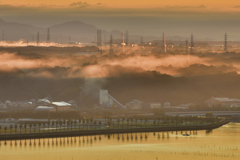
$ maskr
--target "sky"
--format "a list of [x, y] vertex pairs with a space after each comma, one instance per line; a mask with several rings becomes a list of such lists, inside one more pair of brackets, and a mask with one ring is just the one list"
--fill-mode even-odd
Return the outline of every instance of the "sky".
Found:
[[155, 0], [130, 0], [115, 1], [111, 0], [90, 0], [86, 1], [70, 0], [66, 1], [66, 0], [10, 0], [6, 1], [0, 0], [0, 19], [10, 22], [14, 22], [30, 24], [35, 26], [44, 27], [48, 27], [52, 25], [63, 23], [69, 21], [81, 21], [85, 23], [92, 24], [99, 28], [105, 29], [106, 31], [117, 30], [123, 31], [128, 30], [132, 34], [136, 34], [146, 36], [154, 36], [158, 31], [160, 35], [164, 32], [170, 36], [185, 36], [195, 32], [196, 37], [204, 39], [222, 39], [222, 36], [226, 31], [233, 40], [237, 40], [240, 35], [239, 27], [240, 25], [240, 0], [190, 0], [169, 0], [165, 1]]
[[[229, 1], [223, 0], [193, 0], [170, 0], [166, 1], [156, 0], [147, 0], [149, 1], [143, 0], [130, 0], [132, 1], [126, 0], [117, 1], [109, 0], [89, 0], [86, 2], [93, 5], [94, 4], [101, 3], [111, 7], [132, 8], [140, 7], [141, 8], [155, 7], [174, 6], [195, 6], [204, 5], [215, 8], [224, 8], [228, 7], [231, 8], [240, 4], [239, 0], [227, 0]], [[34, 0], [36, 1], [28, 0], [8, 0], [6, 4], [17, 5], [28, 5], [26, 6], [35, 5], [63, 5], [68, 6], [69, 4], [76, 3], [80, 2], [81, 1], [71, 0], [67, 0], [69, 1], [63, 0], [50, 0], [52, 1], [46, 0]], [[5, 0], [1, 2], [4, 4]]]

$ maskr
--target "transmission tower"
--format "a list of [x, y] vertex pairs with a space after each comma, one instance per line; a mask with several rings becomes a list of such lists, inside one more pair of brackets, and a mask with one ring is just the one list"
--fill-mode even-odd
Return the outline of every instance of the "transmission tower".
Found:
[[224, 51], [226, 51], [227, 53], [228, 49], [227, 44], [227, 40], [228, 36], [227, 38], [227, 33], [225, 33], [224, 40]]

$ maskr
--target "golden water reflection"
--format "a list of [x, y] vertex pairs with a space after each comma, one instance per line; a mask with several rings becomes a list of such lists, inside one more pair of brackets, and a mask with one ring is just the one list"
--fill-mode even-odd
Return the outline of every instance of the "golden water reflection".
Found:
[[[164, 132], [147, 133], [119, 134], [95, 136], [73, 137], [64, 138], [42, 139], [14, 141], [1, 141], [0, 150], [0, 158], [6, 160], [57, 160], [79, 160], [77, 159], [86, 160], [154, 160], [158, 159], [179, 160], [204, 160], [208, 159], [215, 160], [236, 160], [240, 159], [240, 139], [239, 135], [240, 129], [240, 123], [231, 123], [212, 131]], [[182, 136], [188, 134], [191, 136]]]

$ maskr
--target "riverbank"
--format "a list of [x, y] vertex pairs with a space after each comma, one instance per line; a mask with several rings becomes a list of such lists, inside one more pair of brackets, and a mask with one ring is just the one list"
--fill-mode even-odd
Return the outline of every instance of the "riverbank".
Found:
[[231, 119], [226, 119], [224, 120], [214, 124], [197, 126], [191, 125], [193, 126], [176, 126], [166, 127], [168, 126], [162, 127], [140, 128], [120, 129], [109, 129], [89, 130], [73, 131], [61, 132], [57, 132], [41, 133], [21, 134], [12, 134], [0, 135], [0, 140], [14, 140], [29, 139], [48, 138], [62, 137], [79, 136], [90, 136], [95, 135], [114, 134], [134, 133], [143, 132], [159, 132], [178, 131], [198, 130], [211, 130], [217, 128], [230, 122], [231, 122]]

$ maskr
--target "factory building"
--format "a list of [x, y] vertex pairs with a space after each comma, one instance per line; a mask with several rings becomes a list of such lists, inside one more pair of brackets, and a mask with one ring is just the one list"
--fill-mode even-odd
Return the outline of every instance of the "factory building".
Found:
[[56, 112], [56, 108], [54, 107], [42, 106], [38, 106], [37, 109], [36, 107], [34, 111], [43, 112]]
[[141, 110], [143, 107], [143, 103], [145, 103], [139, 100], [133, 100], [129, 102], [126, 104], [127, 109], [134, 110]]
[[71, 104], [70, 104], [66, 102], [62, 101], [60, 102], [52, 102], [52, 106], [54, 106], [55, 107], [57, 111], [69, 111], [71, 107]]
[[210, 107], [217, 106], [219, 105], [224, 106], [239, 107], [240, 107], [240, 100], [238, 99], [229, 99], [231, 98], [221, 97], [223, 98], [215, 97], [217, 98], [212, 98], [204, 102]]

